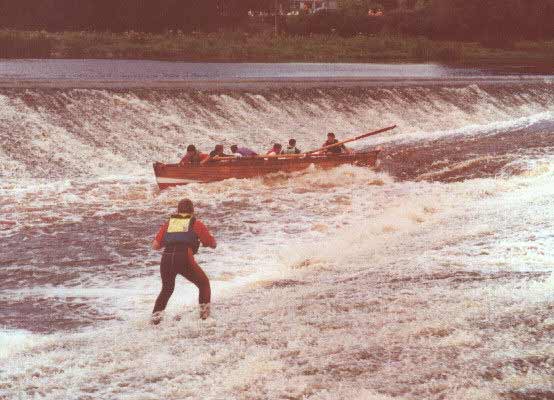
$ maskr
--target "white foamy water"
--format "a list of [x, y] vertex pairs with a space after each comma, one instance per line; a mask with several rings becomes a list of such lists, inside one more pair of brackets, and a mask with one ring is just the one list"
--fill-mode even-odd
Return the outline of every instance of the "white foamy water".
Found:
[[[504, 399], [548, 398], [553, 395], [554, 341], [553, 301], [554, 225], [549, 215], [554, 197], [552, 92], [549, 85], [517, 85], [496, 87], [280, 90], [265, 92], [218, 92], [39, 90], [2, 92], [0, 213], [2, 277], [0, 300], [4, 330], [1, 334], [0, 398], [235, 399]], [[392, 136], [367, 142], [386, 146], [378, 171], [349, 166], [253, 179], [189, 185], [159, 192], [149, 169], [152, 160], [175, 161], [189, 142], [205, 144], [242, 142], [259, 149], [291, 132], [306, 148], [317, 147], [327, 129], [345, 135], [393, 123], [400, 125]], [[149, 315], [159, 289], [158, 254], [148, 248], [158, 227], [183, 196], [194, 200], [199, 217], [211, 228], [219, 242], [217, 250], [201, 249], [198, 261], [212, 280], [213, 318], [201, 323], [197, 318], [195, 287], [179, 278], [161, 326], [150, 326]]]
[[[552, 206], [552, 159], [525, 174], [507, 179], [480, 179], [455, 184], [395, 182], [355, 168], [305, 174], [276, 186], [258, 181], [273, 203], [281, 202], [284, 194], [318, 211], [319, 217], [310, 216], [311, 226], [304, 221], [271, 218], [271, 202], [267, 206], [267, 220], [257, 223], [271, 231], [282, 222], [291, 229], [274, 235], [261, 230], [258, 245], [247, 239], [250, 257], [240, 258], [241, 264], [261, 264], [276, 271], [268, 279], [231, 293], [216, 288], [214, 318], [202, 324], [195, 318], [194, 308], [183, 308], [177, 292], [167, 314], [185, 313], [179, 323], [170, 318], [158, 327], [149, 326], [147, 317], [154, 291], [135, 292], [135, 309], [128, 310], [125, 322], [114, 322], [80, 333], [54, 334], [27, 353], [19, 353], [15, 363], [4, 363], [4, 392], [31, 397], [67, 398], [87, 395], [95, 398], [160, 397], [177, 399], [202, 393], [204, 398], [340, 398], [356, 388], [368, 398], [469, 398], [501, 398], [508, 393], [551, 393], [552, 319], [548, 308], [554, 299], [552, 222], [539, 211]], [[236, 198], [246, 182], [235, 182], [232, 188], [220, 186], [228, 202]], [[211, 183], [195, 190], [201, 202], [216, 188]], [[210, 273], [225, 255], [214, 255], [205, 266]], [[278, 215], [294, 215], [299, 209], [292, 204]], [[135, 288], [142, 283], [146, 290], [150, 277], [129, 282]], [[281, 246], [264, 246], [264, 238], [270, 238]], [[239, 256], [229, 244], [224, 252]], [[187, 189], [179, 189], [179, 196], [189, 194]], [[327, 200], [314, 205], [318, 196]]]
[[215, 92], [151, 90], [129, 90], [113, 91], [88, 89], [5, 91], [0, 93], [2, 147], [0, 153], [0, 174], [5, 176], [52, 178], [81, 176], [132, 175], [151, 175], [150, 165], [154, 160], [177, 162], [190, 142], [209, 152], [217, 142], [228, 146], [234, 143], [242, 143], [262, 151], [276, 141], [284, 142], [294, 136], [303, 149], [319, 148], [327, 131], [335, 131], [340, 138], [353, 136], [386, 126], [397, 124], [397, 130], [352, 146], [356, 148], [393, 140], [421, 140], [476, 133], [497, 133], [543, 121], [552, 121], [554, 98], [551, 84], [515, 84], [507, 86], [420, 87], [296, 89], [290, 90], [283, 88], [265, 92]]

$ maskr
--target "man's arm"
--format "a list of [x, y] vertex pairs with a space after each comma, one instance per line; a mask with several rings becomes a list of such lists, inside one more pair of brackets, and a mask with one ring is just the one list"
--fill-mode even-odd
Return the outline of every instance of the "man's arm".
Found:
[[210, 161], [214, 160], [218, 158], [217, 154], [216, 156], [208, 156], [207, 158], [201, 159], [200, 164], [204, 164]]
[[189, 162], [190, 164], [190, 158], [188, 156], [184, 156], [180, 161], [179, 164], [180, 166], [184, 166], [188, 164]]
[[206, 247], [210, 247], [215, 249], [217, 245], [216, 240], [204, 224], [201, 221], [197, 220], [196, 221], [193, 228], [203, 246]]
[[162, 245], [163, 239], [168, 227], [168, 223], [166, 221], [160, 228], [152, 244], [152, 249], [157, 250], [159, 250], [164, 246]]

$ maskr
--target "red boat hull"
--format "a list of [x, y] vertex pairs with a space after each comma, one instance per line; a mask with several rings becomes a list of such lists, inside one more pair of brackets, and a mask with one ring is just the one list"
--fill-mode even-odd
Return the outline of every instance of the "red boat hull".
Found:
[[187, 165], [154, 163], [154, 170], [158, 186], [162, 189], [169, 187], [195, 182], [213, 182], [233, 178], [242, 179], [255, 177], [277, 172], [296, 172], [307, 168], [312, 164], [319, 168], [328, 169], [344, 164], [350, 164], [371, 167], [375, 165], [379, 151], [372, 151], [363, 153], [320, 155], [306, 155], [302, 157], [250, 158], [240, 158], [209, 162], [202, 164], [191, 164]]

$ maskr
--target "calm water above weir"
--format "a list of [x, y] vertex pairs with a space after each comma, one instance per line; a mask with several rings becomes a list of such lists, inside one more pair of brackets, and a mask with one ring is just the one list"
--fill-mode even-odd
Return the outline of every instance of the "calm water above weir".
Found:
[[38, 79], [93, 80], [213, 80], [242, 79], [268, 79], [307, 78], [311, 79], [340, 78], [424, 78], [479, 77], [504, 76], [524, 74], [529, 75], [528, 69], [522, 67], [510, 71], [505, 68], [486, 68], [488, 69], [450, 67], [436, 64], [370, 64], [348, 63], [337, 64], [323, 63], [198, 63], [134, 60], [0, 60], [0, 80], [34, 80]]

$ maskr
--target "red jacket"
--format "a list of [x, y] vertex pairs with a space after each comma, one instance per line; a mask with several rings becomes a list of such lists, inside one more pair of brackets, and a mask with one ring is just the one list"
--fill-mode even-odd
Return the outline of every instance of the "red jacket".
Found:
[[[193, 227], [194, 232], [195, 232], [203, 246], [207, 247], [216, 248], [217, 243], [215, 239], [203, 222], [199, 220], [195, 220]], [[157, 234], [156, 235], [155, 240], [159, 243], [163, 243], [163, 239], [168, 227], [169, 223], [168, 221], [161, 225]], [[195, 262], [193, 251], [189, 247], [188, 252], [188, 260], [191, 265], [197, 265], [196, 260]]]

